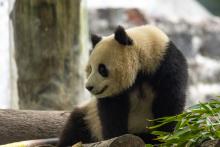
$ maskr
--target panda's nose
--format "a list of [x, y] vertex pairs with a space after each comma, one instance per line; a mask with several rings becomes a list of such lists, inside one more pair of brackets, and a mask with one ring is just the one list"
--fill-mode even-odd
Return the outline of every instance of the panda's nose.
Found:
[[86, 88], [90, 91], [93, 91], [91, 90], [95, 87], [91, 86], [87, 86]]

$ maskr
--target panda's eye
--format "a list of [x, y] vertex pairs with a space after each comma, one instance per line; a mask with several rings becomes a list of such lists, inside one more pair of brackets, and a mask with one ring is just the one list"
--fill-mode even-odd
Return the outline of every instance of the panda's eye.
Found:
[[104, 77], [108, 77], [108, 71], [105, 65], [103, 64], [99, 64], [98, 70], [100, 74]]

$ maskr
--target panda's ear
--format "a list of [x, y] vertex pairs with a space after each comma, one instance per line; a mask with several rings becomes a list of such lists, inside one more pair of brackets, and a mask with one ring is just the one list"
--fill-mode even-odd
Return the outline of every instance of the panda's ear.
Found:
[[97, 43], [101, 41], [102, 37], [99, 36], [94, 34], [91, 34], [90, 38], [91, 36], [91, 40], [93, 48], [95, 47]]
[[123, 45], [132, 45], [133, 44], [133, 40], [128, 36], [125, 30], [122, 26], [118, 26], [115, 32], [115, 33], [114, 37], [117, 42]]

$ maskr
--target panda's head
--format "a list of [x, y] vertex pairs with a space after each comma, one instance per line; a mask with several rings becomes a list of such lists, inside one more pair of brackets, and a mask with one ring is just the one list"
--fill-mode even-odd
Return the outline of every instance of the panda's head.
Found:
[[95, 35], [92, 35], [92, 41], [93, 47], [86, 70], [87, 74], [87, 79], [86, 88], [94, 95], [98, 98], [103, 98], [113, 96], [118, 94], [130, 87], [134, 82], [138, 72], [139, 67], [138, 54], [137, 50], [133, 49], [135, 48], [134, 43], [132, 39], [126, 32], [123, 27], [119, 26], [116, 30], [114, 34], [106, 37], [99, 37]]

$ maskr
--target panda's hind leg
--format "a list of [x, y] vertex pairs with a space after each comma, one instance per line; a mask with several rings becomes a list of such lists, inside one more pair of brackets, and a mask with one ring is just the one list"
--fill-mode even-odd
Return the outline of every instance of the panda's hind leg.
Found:
[[91, 140], [91, 133], [88, 128], [84, 119], [85, 115], [85, 111], [79, 108], [76, 108], [71, 114], [68, 119], [67, 123], [66, 123], [62, 133], [61, 134], [59, 142], [57, 146], [60, 147], [70, 146], [76, 143], [81, 141], [84, 142], [90, 142]]

